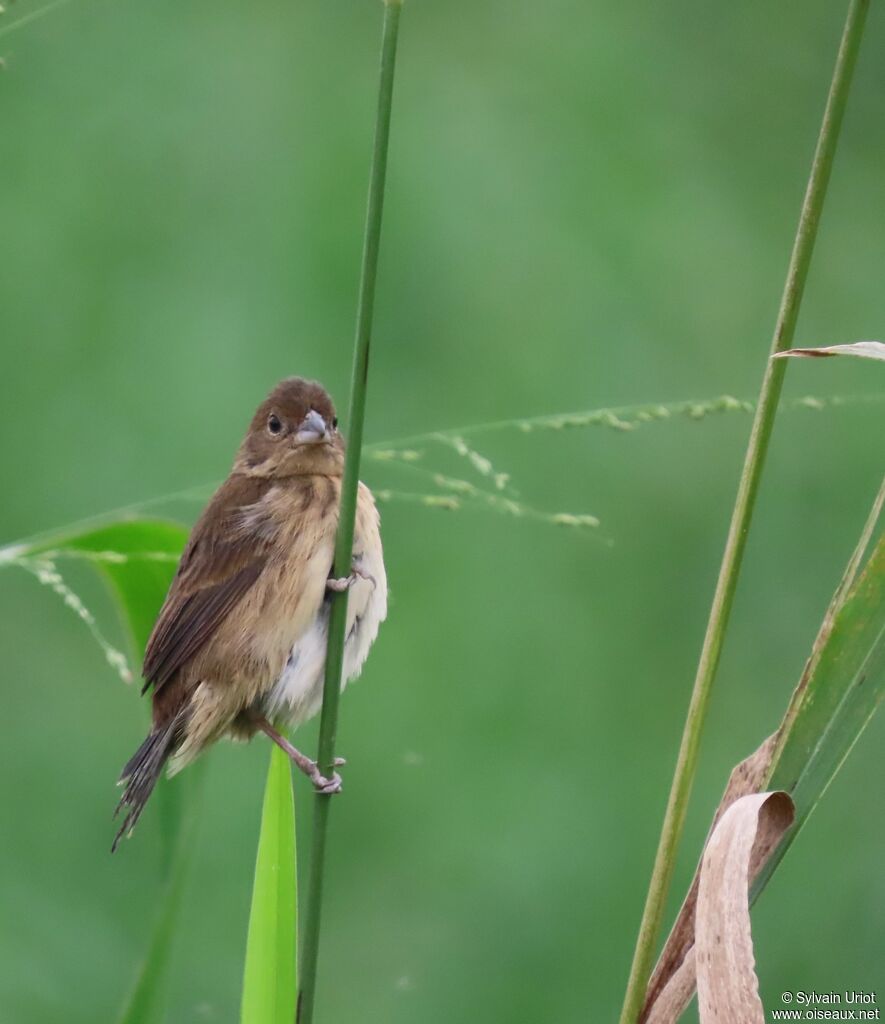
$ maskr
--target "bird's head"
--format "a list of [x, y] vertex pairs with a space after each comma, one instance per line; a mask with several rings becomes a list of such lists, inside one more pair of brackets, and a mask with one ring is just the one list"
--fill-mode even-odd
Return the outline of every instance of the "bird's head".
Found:
[[237, 454], [235, 469], [253, 476], [283, 477], [301, 475], [340, 476], [343, 471], [344, 442], [337, 428], [337, 419], [331, 398], [320, 384], [297, 377], [282, 379], [258, 408]]

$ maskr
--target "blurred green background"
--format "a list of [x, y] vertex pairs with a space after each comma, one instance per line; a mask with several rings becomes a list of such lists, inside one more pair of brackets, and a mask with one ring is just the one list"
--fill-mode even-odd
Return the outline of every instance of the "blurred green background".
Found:
[[[382, 510], [392, 610], [365, 672], [343, 702], [339, 747], [349, 757], [345, 795], [334, 805], [318, 1009], [322, 1022], [612, 1021], [619, 1007], [750, 419], [740, 414], [636, 430], [495, 436], [479, 444], [535, 507], [596, 513], [613, 545], [540, 523], [391, 503]], [[843, 3], [741, 5], [409, 0], [403, 20], [367, 428], [368, 441], [489, 420], [636, 402], [756, 394], [844, 14]], [[295, 372], [321, 378], [345, 406], [381, 19], [379, 3], [77, 0], [0, 39], [0, 305], [1, 541], [222, 477], [254, 407], [278, 378]], [[14, 568], [0, 575], [0, 662], [3, 666], [0, 1020], [17, 1024], [111, 1021], [130, 986], [157, 910], [159, 867], [155, 809], [116, 857], [108, 855], [117, 771], [144, 734], [145, 707], [112, 673], [84, 628], [54, 594]], [[883, 406], [868, 403], [822, 412], [786, 410], [779, 421], [709, 724], [672, 903], [679, 903], [727, 772], [777, 724], [882, 474]], [[885, 820], [880, 816], [885, 720], [870, 727], [753, 915], [763, 999], [774, 1008], [783, 989], [885, 989]], [[171, 985], [170, 1023], [236, 1020], [266, 749], [259, 742], [214, 748]], [[814, 346], [881, 336], [885, 322], [885, 138], [882, 134], [885, 11], [873, 5], [796, 341]], [[879, 366], [827, 360], [789, 367], [787, 395], [881, 392]], [[113, 638], [123, 637], [106, 596], [86, 575], [71, 576]], [[395, 469], [366, 465], [370, 485], [415, 490]], [[304, 868], [310, 791], [295, 780]], [[19, 0], [0, 20], [0, 31], [38, 6]]]

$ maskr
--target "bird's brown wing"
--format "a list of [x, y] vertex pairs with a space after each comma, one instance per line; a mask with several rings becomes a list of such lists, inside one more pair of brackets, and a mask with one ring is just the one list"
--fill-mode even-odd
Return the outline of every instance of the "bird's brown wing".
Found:
[[268, 485], [267, 481], [232, 476], [216, 493], [194, 528], [184, 551], [175, 577], [147, 644], [142, 672], [145, 682], [144, 689], [153, 684], [156, 691], [203, 648], [224, 620], [257, 580], [264, 568], [274, 537], [274, 525], [261, 511], [260, 500]]

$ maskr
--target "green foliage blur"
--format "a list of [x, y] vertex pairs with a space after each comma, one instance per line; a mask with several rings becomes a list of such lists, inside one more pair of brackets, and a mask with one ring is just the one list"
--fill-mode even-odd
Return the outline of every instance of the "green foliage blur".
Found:
[[[390, 616], [364, 672], [343, 701], [339, 748], [348, 758], [345, 794], [334, 804], [317, 1019], [337, 1023], [611, 1021], [619, 1008], [750, 419], [738, 413], [636, 429], [493, 435], [477, 443], [534, 507], [599, 515], [601, 537], [493, 514], [385, 504], [383, 528], [392, 592]], [[757, 392], [844, 12], [831, 2], [636, 5], [408, 0], [403, 19], [367, 423], [367, 442], [468, 423], [629, 403]], [[5, 27], [39, 6], [20, 0], [0, 18], [0, 340], [1, 544], [113, 508], [222, 479], [253, 408], [280, 376], [296, 373], [319, 378], [346, 403], [380, 26], [379, 3], [75, 0], [13, 33]], [[111, 1021], [131, 988], [159, 906], [161, 850], [156, 808], [149, 808], [133, 839], [110, 857], [116, 774], [147, 728], [145, 703], [111, 671], [86, 629], [51, 591], [12, 567], [0, 574], [4, 842], [0, 846], [0, 1020], [14, 1024]], [[713, 706], [672, 903], [677, 908], [729, 769], [776, 726], [881, 478], [884, 405], [870, 402], [827, 411], [785, 410], [779, 418]], [[753, 912], [763, 1002], [776, 1007], [783, 989], [885, 989], [881, 801], [885, 721], [875, 719]], [[235, 1021], [268, 745], [213, 749], [171, 980], [170, 1023]], [[885, 12], [873, 5], [795, 342], [816, 346], [882, 336], [885, 326], [885, 139], [881, 135]], [[786, 396], [882, 393], [880, 366], [839, 359], [790, 365]], [[116, 644], [126, 642], [109, 597], [84, 566], [64, 572]], [[401, 469], [366, 464], [370, 486], [415, 491]], [[295, 780], [301, 851], [309, 834], [309, 787]], [[468, 477], [466, 462], [428, 452], [428, 465]], [[167, 510], [192, 520], [200, 505], [180, 502]]]

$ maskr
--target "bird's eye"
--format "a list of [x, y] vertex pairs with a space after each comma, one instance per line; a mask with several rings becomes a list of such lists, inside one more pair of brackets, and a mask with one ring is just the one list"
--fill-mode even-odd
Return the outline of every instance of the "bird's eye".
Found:
[[337, 429], [338, 425], [338, 419], [337, 417], [333, 417], [331, 424], [333, 429]]
[[268, 431], [273, 435], [278, 435], [281, 433], [283, 425], [277, 414], [271, 414], [267, 422]]

